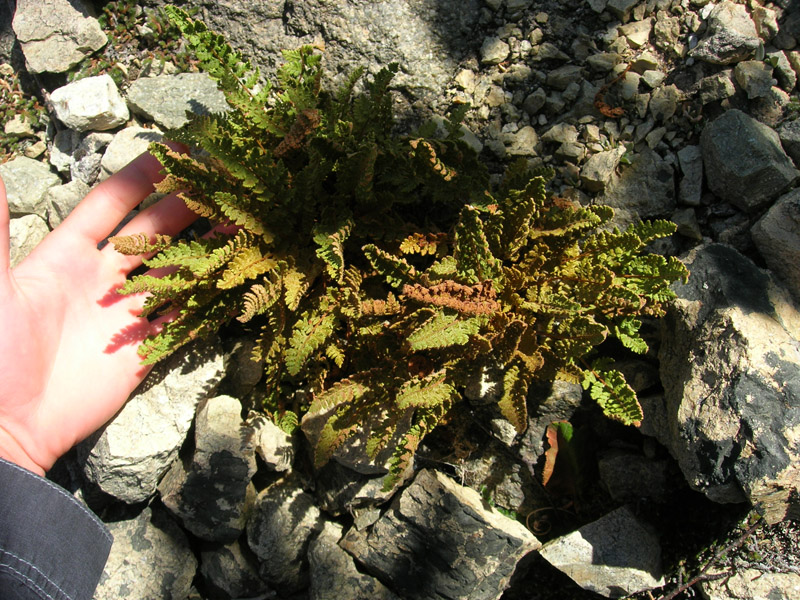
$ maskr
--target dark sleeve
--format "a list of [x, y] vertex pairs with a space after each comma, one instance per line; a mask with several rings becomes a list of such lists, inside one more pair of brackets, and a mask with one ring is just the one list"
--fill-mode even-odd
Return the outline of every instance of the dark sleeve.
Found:
[[107, 559], [113, 539], [102, 522], [89, 510], [59, 486], [16, 465], [0, 459], [0, 597], [4, 600], [91, 600]]

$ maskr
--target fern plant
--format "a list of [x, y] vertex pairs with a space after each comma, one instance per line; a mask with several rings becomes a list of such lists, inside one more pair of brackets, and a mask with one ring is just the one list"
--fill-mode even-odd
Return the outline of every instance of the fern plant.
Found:
[[[306, 413], [324, 421], [314, 452], [316, 465], [323, 465], [354, 432], [369, 428], [366, 452], [372, 458], [388, 452], [391, 456], [386, 485], [392, 486], [408, 466], [422, 439], [462, 401], [464, 388], [478, 373], [498, 373], [499, 391], [489, 398], [520, 433], [527, 427], [526, 392], [532, 381], [560, 379], [581, 382], [609, 416], [631, 425], [641, 421], [641, 409], [631, 388], [607, 360], [585, 358], [610, 335], [637, 353], [648, 349], [638, 332], [643, 315], [659, 316], [672, 294], [668, 285], [688, 274], [677, 259], [642, 253], [649, 241], [672, 234], [675, 225], [665, 221], [640, 223], [622, 231], [607, 229], [613, 210], [603, 206], [578, 206], [546, 194], [549, 172], [530, 172], [523, 161], [510, 167], [499, 190], [489, 190], [487, 170], [461, 139], [460, 122], [467, 108], [454, 111], [441, 133], [430, 123], [411, 135], [394, 134], [389, 84], [398, 66], [384, 68], [355, 93], [364, 72], [356, 71], [343, 88], [333, 93], [322, 90], [320, 57], [310, 46], [287, 52], [275, 85], [261, 85], [258, 72], [220, 37], [176, 7], [166, 6], [170, 18], [180, 28], [203, 69], [216, 80], [231, 109], [226, 114], [195, 117], [171, 138], [204, 149], [203, 155], [183, 156], [158, 143], [150, 148], [166, 170], [158, 191], [178, 193], [192, 210], [218, 224], [237, 225], [235, 232], [189, 241], [133, 236], [112, 239], [119, 252], [155, 254], [144, 263], [153, 268], [169, 267], [167, 276], [137, 275], [124, 286], [122, 293], [150, 292], [143, 314], [177, 310], [177, 317], [139, 347], [145, 363], [155, 363], [185, 343], [211, 333], [235, 319], [259, 331], [253, 359], [265, 364], [265, 409], [282, 425], [295, 426]], [[286, 401], [298, 387], [304, 389], [303, 401]]]

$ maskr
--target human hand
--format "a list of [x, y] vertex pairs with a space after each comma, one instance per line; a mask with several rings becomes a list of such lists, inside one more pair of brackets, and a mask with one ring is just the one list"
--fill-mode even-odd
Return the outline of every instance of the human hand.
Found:
[[[43, 476], [57, 458], [108, 421], [117, 412], [148, 371], [137, 354], [138, 343], [159, 328], [159, 320], [152, 323], [138, 316], [145, 298], [142, 294], [126, 296], [115, 293], [130, 272], [142, 263], [141, 256], [125, 256], [116, 252], [110, 244], [98, 251], [97, 244], [108, 236], [133, 208], [153, 191], [153, 183], [160, 179], [158, 162], [151, 155], [143, 155], [113, 176], [96, 186], [65, 220], [15, 269], [9, 269], [9, 215], [4, 185], [0, 182], [0, 456]], [[175, 194], [142, 211], [122, 228], [118, 235], [138, 233], [175, 235], [197, 218]]]

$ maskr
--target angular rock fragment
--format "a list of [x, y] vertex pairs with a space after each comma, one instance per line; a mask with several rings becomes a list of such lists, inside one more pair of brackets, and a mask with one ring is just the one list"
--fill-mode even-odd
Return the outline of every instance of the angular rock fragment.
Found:
[[108, 74], [89, 77], [72, 82], [53, 91], [51, 95], [51, 100], [58, 119], [68, 127], [80, 131], [103, 131], [115, 128], [125, 123], [129, 118], [129, 110], [114, 81]]
[[[224, 371], [224, 359], [219, 340], [210, 339], [203, 343], [187, 346], [162, 363], [156, 365], [118, 414], [105, 427], [78, 446], [78, 454], [85, 460], [84, 475], [105, 492], [127, 503], [135, 503], [145, 500], [155, 493], [157, 484], [177, 455], [191, 425], [198, 403], [205, 398], [212, 397]], [[132, 343], [125, 338], [111, 343]]]
[[566, 574], [583, 588], [611, 598], [618, 598], [664, 585], [661, 563], [661, 550], [657, 539], [647, 526], [641, 523], [628, 507], [624, 506], [589, 524], [572, 533], [549, 542], [540, 549], [540, 554], [551, 564]]
[[738, 110], [730, 109], [705, 127], [701, 135], [702, 154], [708, 186], [715, 195], [745, 211], [757, 210], [770, 202], [791, 185], [800, 174], [782, 148], [778, 134], [769, 127]]
[[800, 190], [794, 190], [779, 198], [776, 202], [762, 218], [756, 223], [752, 230], [752, 239], [770, 269], [780, 277], [796, 298], [800, 301]]
[[169, 129], [176, 129], [188, 122], [187, 112], [198, 115], [220, 114], [226, 112], [229, 108], [221, 91], [217, 89], [216, 83], [206, 73], [183, 73], [179, 74], [140, 78], [133, 82], [127, 92], [127, 102], [134, 112], [154, 121], [160, 126]]
[[730, 0], [725, 0], [715, 6], [708, 17], [708, 26], [706, 34], [696, 47], [690, 52], [691, 56], [710, 63], [723, 65], [730, 64], [743, 60], [752, 56], [761, 44], [754, 22], [750, 17], [744, 5], [735, 3]]
[[49, 188], [62, 183], [58, 175], [52, 172], [45, 163], [25, 157], [19, 157], [0, 165], [0, 174], [5, 185], [9, 211], [12, 218], [32, 214], [36, 214], [44, 218], [45, 210], [44, 195]]
[[257, 562], [247, 546], [238, 540], [229, 544], [213, 549], [203, 551], [200, 556], [201, 561], [200, 572], [206, 585], [215, 597], [234, 598], [251, 598], [264, 593], [268, 591], [268, 587], [259, 575]]
[[17, 0], [12, 26], [23, 51], [28, 69], [35, 73], [49, 72], [58, 73], [67, 71], [93, 52], [105, 46], [108, 40], [97, 20], [90, 15], [87, 5], [81, 0]]
[[616, 221], [621, 225], [625, 225], [636, 220], [665, 216], [671, 214], [676, 205], [674, 178], [674, 168], [654, 151], [646, 147], [634, 157], [633, 162], [618, 175], [614, 174], [606, 187], [602, 202], [617, 209]]
[[409, 600], [436, 598], [460, 598], [472, 600], [496, 599], [501, 596], [519, 560], [529, 552], [538, 548], [540, 544], [524, 526], [486, 506], [477, 491], [460, 486], [444, 475], [435, 471], [423, 470], [418, 473], [413, 483], [391, 502], [390, 509], [367, 531], [350, 530], [340, 543], [368, 572], [377, 576], [399, 595]]
[[44, 238], [50, 231], [44, 219], [38, 215], [31, 214], [9, 220], [9, 229], [10, 243], [9, 254], [10, 266], [13, 268], [23, 261]]
[[664, 404], [651, 403], [644, 419], [668, 424], [654, 432], [677, 460], [689, 484], [716, 502], [731, 503], [747, 501], [763, 509], [768, 522], [780, 521], [791, 510], [800, 486], [800, 315], [787, 292], [777, 286], [769, 275], [730, 247], [720, 244], [709, 244], [693, 250], [684, 260], [691, 274], [687, 284], [673, 287], [679, 296], [662, 322], [663, 337], [659, 355], [665, 392]]
[[134, 126], [123, 128], [116, 134], [108, 145], [105, 152], [102, 156], [100, 178], [105, 179], [120, 170], [141, 154], [146, 151], [152, 142], [163, 142], [163, 134], [157, 130]]
[[255, 495], [249, 483], [256, 471], [253, 430], [244, 424], [241, 417], [242, 407], [238, 400], [229, 396], [217, 396], [201, 403], [195, 421], [195, 450], [187, 465], [180, 458], [175, 461], [158, 488], [165, 506], [180, 519], [186, 529], [205, 540], [229, 543], [237, 539], [244, 529], [250, 506]]
[[106, 566], [94, 596], [94, 600], [142, 599], [147, 598], [171, 600], [186, 600], [198, 565], [182, 530], [163, 512], [147, 507], [134, 519], [106, 524], [114, 540]]
[[351, 556], [337, 544], [343, 535], [341, 526], [332, 522], [327, 522], [317, 538], [310, 543], [308, 554], [310, 573], [309, 600], [341, 600], [345, 598], [361, 598], [373, 600], [400, 600], [400, 598], [375, 578], [361, 572], [356, 567]]
[[323, 530], [325, 521], [311, 496], [303, 491], [294, 481], [285, 480], [274, 484], [262, 491], [257, 498], [247, 528], [248, 545], [258, 558], [260, 575], [267, 583], [285, 593], [297, 591], [308, 585], [308, 565], [306, 556], [310, 542]]

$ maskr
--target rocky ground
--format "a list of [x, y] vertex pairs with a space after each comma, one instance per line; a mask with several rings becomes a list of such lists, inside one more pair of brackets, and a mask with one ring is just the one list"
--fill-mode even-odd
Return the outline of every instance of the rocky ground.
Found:
[[[646, 418], [638, 431], [603, 420], [577, 387], [561, 384], [531, 392], [529, 430], [518, 439], [478, 406], [435, 433], [418, 454], [414, 479], [392, 495], [381, 492], [381, 476], [344, 453], [317, 473], [311, 470], [303, 437], [289, 437], [256, 413], [260, 372], [246, 358], [253, 339], [239, 329], [178, 355], [155, 370], [111, 424], [60, 462], [51, 474], [107, 521], [116, 541], [96, 598], [333, 598], [572, 599], [607, 597], [789, 600], [800, 596], [800, 197], [800, 100], [800, 7], [795, 1], [674, 0], [268, 0], [261, 2], [188, 0], [202, 18], [269, 74], [279, 62], [279, 50], [311, 42], [323, 48], [331, 85], [360, 64], [372, 71], [393, 60], [403, 65], [396, 88], [397, 112], [406, 126], [469, 102], [468, 140], [500, 178], [503, 167], [518, 156], [556, 169], [551, 191], [578, 201], [614, 205], [620, 226], [637, 218], [668, 217], [678, 224], [678, 234], [654, 250], [682, 256], [693, 274], [665, 319], [647, 325], [652, 351], [642, 359], [616, 353], [642, 401]], [[14, 0], [0, 9], [3, 175], [12, 213], [12, 260], [19, 261], [95, 185], [182, 121], [186, 110], [223, 108], [219, 96], [154, 11], [161, 1]], [[575, 426], [574, 462], [541, 485], [548, 424], [567, 419]]]

